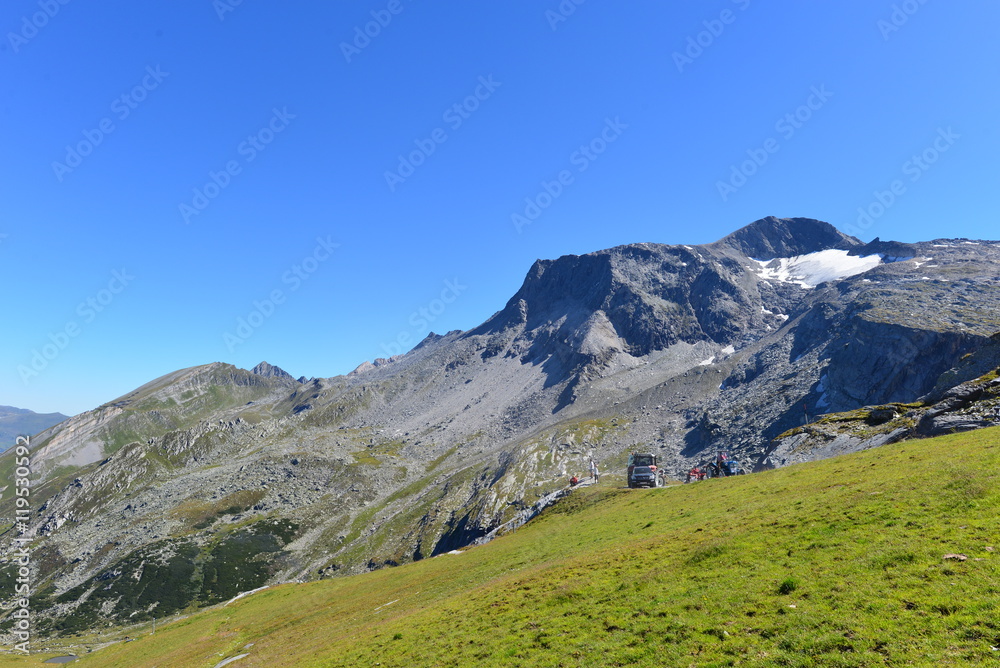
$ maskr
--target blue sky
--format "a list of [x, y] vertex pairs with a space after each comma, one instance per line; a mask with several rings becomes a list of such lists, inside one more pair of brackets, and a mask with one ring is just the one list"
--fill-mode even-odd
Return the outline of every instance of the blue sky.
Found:
[[534, 260], [635, 242], [708, 243], [764, 215], [822, 218], [864, 239], [998, 238], [998, 25], [1000, 5], [989, 1], [765, 3], [760, 0], [467, 2], [388, 0], [342, 3], [185, 0], [162, 2], [10, 0], [0, 7], [0, 264], [4, 331], [0, 357], [0, 403], [71, 414], [92, 408], [171, 370], [217, 360], [248, 368], [265, 359], [298, 376], [345, 374], [363, 361], [409, 348], [429, 332], [473, 328], [504, 305]]

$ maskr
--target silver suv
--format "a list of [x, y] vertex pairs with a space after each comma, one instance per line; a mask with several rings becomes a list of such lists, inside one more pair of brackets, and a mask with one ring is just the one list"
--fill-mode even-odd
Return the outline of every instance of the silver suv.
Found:
[[628, 477], [628, 484], [629, 488], [646, 487], [654, 488], [658, 485], [656, 473], [648, 466], [635, 466], [632, 470]]

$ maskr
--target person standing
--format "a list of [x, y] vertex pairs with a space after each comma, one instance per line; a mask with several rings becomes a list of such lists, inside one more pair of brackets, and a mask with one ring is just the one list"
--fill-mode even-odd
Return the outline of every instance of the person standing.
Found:
[[598, 466], [595, 460], [591, 457], [590, 464], [591, 476], [596, 484], [599, 480], [599, 471]]

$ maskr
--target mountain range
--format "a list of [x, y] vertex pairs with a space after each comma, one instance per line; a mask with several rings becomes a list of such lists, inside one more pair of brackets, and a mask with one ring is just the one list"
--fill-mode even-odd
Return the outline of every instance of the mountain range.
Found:
[[[32, 441], [34, 566], [35, 596], [45, 633], [62, 633], [167, 615], [191, 606], [219, 602], [268, 583], [354, 573], [442, 554], [482, 539], [598, 460], [605, 472], [618, 472], [630, 450], [652, 451], [673, 477], [725, 450], [749, 467], [782, 465], [950, 430], [972, 429], [998, 423], [996, 370], [1000, 363], [1000, 242], [958, 239], [910, 243], [858, 240], [819, 220], [770, 218], [757, 221], [716, 242], [698, 246], [640, 243], [534, 263], [517, 293], [493, 316], [472, 330], [430, 335], [406, 355], [366, 362], [345, 377], [297, 379], [265, 361], [250, 371], [219, 363], [179, 370], [38, 434]], [[0, 501], [3, 516], [13, 517], [13, 488], [6, 487]], [[9, 481], [14, 459], [0, 456], [0, 473]]]
[[39, 414], [27, 409], [18, 408], [7, 406], [0, 406], [0, 452], [14, 445], [16, 439], [20, 436], [30, 436], [66, 420], [68, 416], [58, 413]]

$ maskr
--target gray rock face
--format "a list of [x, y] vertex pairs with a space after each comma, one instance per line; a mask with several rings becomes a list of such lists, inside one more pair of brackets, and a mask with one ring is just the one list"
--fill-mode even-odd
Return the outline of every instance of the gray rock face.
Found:
[[753, 272], [753, 264], [737, 256], [725, 245], [717, 248], [636, 244], [590, 254], [536, 262], [519, 290], [502, 311], [467, 336], [492, 335], [499, 341], [509, 340], [507, 352], [515, 351], [525, 363], [557, 356], [559, 364], [551, 363], [554, 381], [560, 381], [589, 366], [605, 367], [622, 354], [639, 358], [681, 343], [709, 342], [725, 346], [756, 337], [756, 331], [776, 321], [765, 316], [767, 308], [785, 304], [781, 296], [772, 289], [761, 290]]
[[859, 240], [844, 234], [828, 223], [806, 218], [779, 219], [774, 217], [767, 217], [744, 227], [714, 244], [733, 249], [745, 256], [759, 260], [770, 260], [776, 258], [786, 258], [831, 249], [854, 250], [864, 246]]
[[992, 419], [978, 419], [957, 415], [938, 415], [926, 421], [922, 420], [917, 431], [919, 435], [927, 437], [975, 430], [1000, 424], [1000, 416]]
[[1000, 381], [995, 376], [1000, 369], [996, 369], [988, 374], [950, 389], [938, 398], [928, 398], [909, 404], [896, 404], [864, 407], [854, 411], [829, 417], [782, 435], [773, 441], [760, 460], [769, 459], [782, 465], [813, 460], [870, 448], [911, 438], [921, 438], [973, 430], [1000, 425]]
[[[678, 475], [724, 448], [750, 468], [765, 450], [779, 464], [869, 447], [914, 435], [924, 413], [903, 403], [933, 392], [956, 404], [927, 420], [930, 431], [988, 422], [990, 388], [970, 403], [948, 389], [981, 376], [1000, 330], [1000, 249], [995, 242], [941, 241], [913, 244], [910, 260], [891, 241], [868, 250], [893, 251], [884, 258], [864, 254], [862, 243], [819, 221], [767, 218], [704, 247], [639, 243], [583, 255], [537, 261], [505, 307], [476, 329], [429, 336], [408, 354], [363, 365], [347, 376], [297, 381], [265, 362], [250, 372], [219, 364], [178, 371], [39, 435], [34, 458], [36, 512], [30, 527], [47, 538], [37, 580], [54, 586], [51, 617], [81, 624], [140, 618], [154, 610], [129, 608], [129, 583], [142, 581], [134, 565], [156, 560], [168, 572], [204, 574], [202, 565], [222, 563], [235, 544], [259, 546], [230, 578], [232, 586], [352, 573], [426, 557], [469, 544], [519, 517], [597, 458], [605, 475], [616, 476], [630, 450], [656, 451], [664, 468]], [[856, 434], [828, 429], [817, 417], [869, 404], [886, 409], [862, 412]], [[219, 594], [210, 580], [178, 604], [211, 602]], [[117, 588], [119, 600], [89, 613], [89, 595]], [[771, 439], [808, 423], [810, 427], [773, 444]], [[11, 511], [10, 491], [0, 497], [0, 511]]]
[[264, 360], [251, 370], [252, 373], [269, 378], [279, 378], [293, 380], [293, 377], [288, 373], [279, 367], [272, 365], [265, 361]]
[[891, 261], [913, 258], [917, 255], [918, 250], [916, 245], [912, 244], [890, 241], [881, 241], [877, 236], [873, 241], [862, 246], [853, 247], [850, 251], [850, 255], [864, 256], [878, 254]]
[[[940, 376], [933, 389], [922, 399], [929, 402], [935, 402], [946, 397], [952, 389], [964, 383], [982, 377], [1000, 366], [1000, 331], [992, 336], [987, 344], [976, 350], [974, 354], [963, 356], [955, 366]], [[992, 381], [993, 384], [1000, 381]]]
[[921, 396], [933, 388], [939, 376], [948, 370], [964, 355], [972, 352], [984, 344], [986, 337], [965, 331], [932, 331], [858, 318], [844, 323], [843, 328], [827, 346], [824, 353], [830, 359], [826, 397], [828, 410], [845, 410], [861, 405], [885, 402], [906, 402]]
[[[370, 362], [366, 360], [347, 375], [350, 377], [357, 376], [372, 370], [386, 366], [395, 362], [402, 358], [402, 355], [395, 355], [389, 358], [377, 358]], [[441, 338], [431, 334], [437, 338]], [[299, 382], [303, 382], [301, 378]]]

